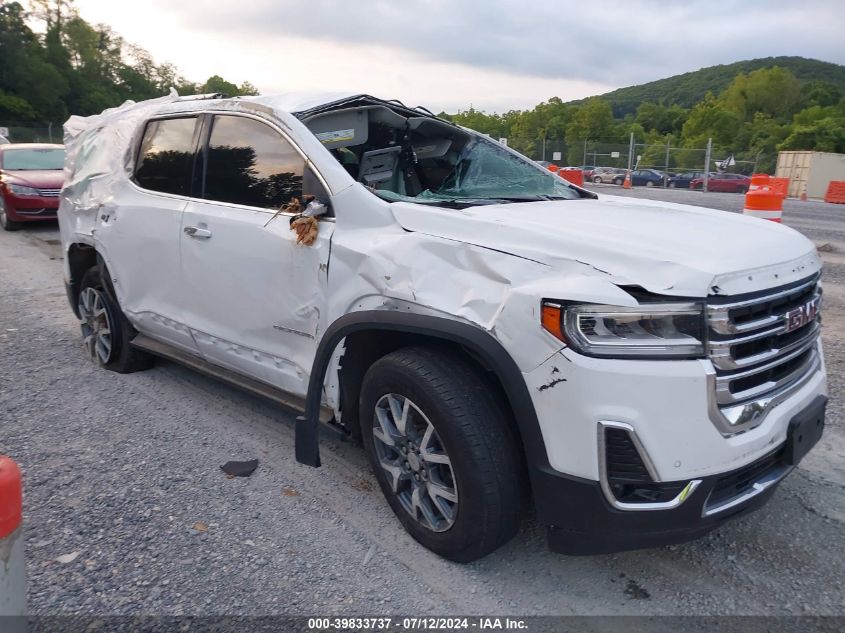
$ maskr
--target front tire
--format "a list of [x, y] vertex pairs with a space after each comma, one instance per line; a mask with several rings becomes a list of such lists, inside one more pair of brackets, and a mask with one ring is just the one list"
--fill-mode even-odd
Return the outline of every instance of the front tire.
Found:
[[84, 345], [91, 360], [104, 368], [119, 373], [130, 373], [147, 369], [152, 366], [154, 361], [152, 356], [132, 347], [130, 343], [136, 332], [126, 318], [113, 296], [112, 287], [106, 288], [103, 276], [104, 267], [94, 266], [86, 272], [81, 281], [77, 305]]
[[0, 195], [0, 226], [6, 231], [15, 231], [21, 228], [21, 223], [8, 218], [6, 211], [5, 202]]
[[654, 186], [654, 182], [649, 180], [650, 181], [646, 181], [645, 186], [648, 187], [652, 187]]
[[391, 353], [374, 363], [364, 378], [360, 402], [360, 416], [363, 438], [376, 478], [390, 506], [403, 526], [415, 540], [442, 557], [458, 562], [468, 562], [481, 558], [510, 540], [518, 531], [526, 498], [522, 457], [515, 431], [490, 386], [462, 355], [426, 348], [406, 348]]
[[593, 178], [593, 182], [597, 184], [599, 184], [603, 183], [603, 181], [601, 177], [599, 176], [597, 176]]

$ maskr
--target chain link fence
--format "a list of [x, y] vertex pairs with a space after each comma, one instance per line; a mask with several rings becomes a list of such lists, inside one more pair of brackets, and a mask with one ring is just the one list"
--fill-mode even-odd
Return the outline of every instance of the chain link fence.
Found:
[[63, 143], [63, 131], [62, 124], [53, 123], [35, 124], [15, 122], [6, 122], [0, 121], [0, 136], [2, 136], [12, 143]]

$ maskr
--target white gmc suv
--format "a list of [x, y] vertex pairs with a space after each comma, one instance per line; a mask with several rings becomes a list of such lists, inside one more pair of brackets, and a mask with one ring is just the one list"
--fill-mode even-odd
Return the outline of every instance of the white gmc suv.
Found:
[[549, 531], [550, 548], [565, 553], [600, 553], [690, 540], [762, 504], [823, 433], [827, 381], [819, 335], [820, 260], [811, 241], [776, 223], [695, 207], [593, 194], [568, 183], [508, 148], [420, 109], [363, 95], [290, 95], [268, 97], [172, 96], [122, 107], [66, 123], [67, 179], [59, 213], [67, 290], [91, 358], [107, 369], [125, 373], [149, 367], [155, 355], [175, 360], [303, 412], [296, 425], [296, 459], [319, 467], [318, 430], [323, 421], [361, 438], [387, 501], [406, 530], [423, 545], [451, 560], [468, 561], [484, 556], [513, 537], [529, 504]]

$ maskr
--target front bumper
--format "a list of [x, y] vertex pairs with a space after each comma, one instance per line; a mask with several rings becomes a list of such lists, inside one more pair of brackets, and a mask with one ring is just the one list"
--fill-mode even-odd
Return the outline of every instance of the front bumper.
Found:
[[25, 222], [56, 220], [59, 203], [59, 197], [28, 196], [22, 197], [7, 194], [4, 200], [7, 217], [12, 221]]
[[[573, 555], [603, 554], [627, 550], [681, 543], [700, 537], [729, 520], [746, 514], [764, 505], [772, 495], [778, 485], [791, 471], [796, 463], [788, 441], [769, 453], [739, 469], [704, 477], [682, 503], [670, 509], [638, 512], [612, 507], [599, 483], [547, 470], [537, 474], [533, 481], [535, 498], [556, 500], [554, 506], [544, 502], [544, 520], [548, 525], [549, 546], [553, 551]], [[806, 411], [823, 419], [827, 398], [819, 395]]]
[[[550, 527], [550, 544], [553, 550], [574, 554], [602, 553], [682, 542], [699, 537], [725, 521], [761, 506], [794, 464], [776, 456], [788, 443], [792, 421], [826, 401], [827, 393], [823, 354], [820, 342], [814, 347], [819, 362], [767, 409], [758, 426], [730, 435], [723, 434], [712, 410], [714, 387], [711, 379], [712, 365], [709, 360], [673, 361], [622, 360], [589, 358], [565, 349], [551, 357], [532, 372], [523, 374], [538, 418], [545, 454], [534, 458], [531, 465], [532, 489], [539, 522]], [[611, 491], [605, 428], [623, 429], [642, 459], [638, 477], [667, 487], [653, 503], [642, 502], [654, 489], [632, 499], [623, 487], [620, 498]], [[713, 497], [725, 478], [752, 468], [751, 488], [737, 493], [715, 511]], [[763, 463], [765, 472], [752, 471]]]
[[559, 517], [556, 523], [548, 526], [549, 550], [570, 555], [595, 555], [682, 543], [699, 538], [716, 528], [727, 520], [741, 516], [763, 506], [777, 487], [772, 485], [763, 492], [728, 512], [710, 517], [702, 517], [703, 504], [715, 484], [716, 476], [704, 481], [685, 503], [676, 509], [653, 512], [626, 512], [613, 509], [608, 503], [598, 483], [550, 473], [546, 481], [549, 488], [540, 493], [553, 495], [561, 505], [577, 509]]

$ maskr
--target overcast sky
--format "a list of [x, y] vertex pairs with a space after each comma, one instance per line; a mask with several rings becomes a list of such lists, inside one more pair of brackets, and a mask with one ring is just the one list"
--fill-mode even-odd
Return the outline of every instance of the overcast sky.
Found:
[[158, 62], [171, 61], [187, 78], [199, 82], [216, 73], [233, 82], [251, 81], [264, 94], [294, 90], [358, 91], [450, 112], [472, 106], [489, 111], [529, 108], [555, 95], [567, 101], [716, 64], [766, 56], [797, 55], [845, 64], [843, 3], [834, 0], [746, 1], [710, 0], [675, 2], [649, 0], [553, 2], [514, 0], [249, 0], [238, 2], [195, 0], [137, 0], [127, 3], [110, 0], [75, 0], [81, 16], [91, 23], [106, 23], [127, 40], [148, 49]]

